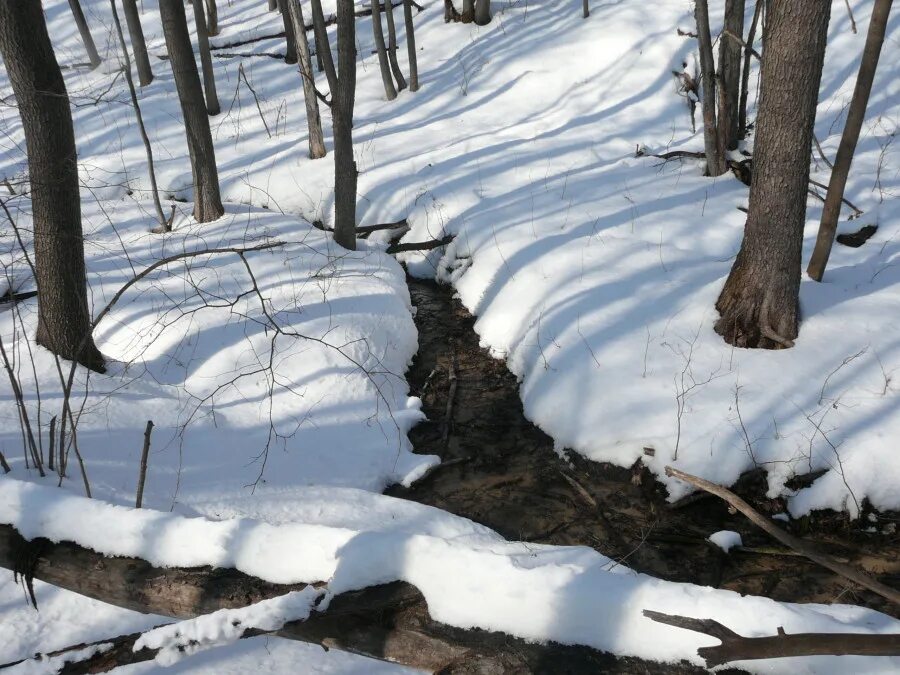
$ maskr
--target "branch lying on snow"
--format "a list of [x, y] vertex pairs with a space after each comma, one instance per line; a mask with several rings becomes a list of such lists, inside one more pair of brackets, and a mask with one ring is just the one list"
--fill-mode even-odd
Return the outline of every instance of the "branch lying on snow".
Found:
[[784, 657], [827, 655], [846, 655], [891, 656], [900, 655], [900, 634], [815, 633], [787, 634], [780, 627], [776, 636], [756, 637], [743, 637], [713, 619], [700, 619], [671, 615], [644, 609], [643, 615], [660, 623], [708, 635], [721, 641], [721, 645], [699, 648], [697, 654], [705, 659], [708, 668], [735, 661], [764, 659]]
[[454, 235], [445, 235], [443, 238], [421, 242], [412, 242], [390, 245], [385, 251], [390, 254], [409, 251], [425, 251], [434, 249], [448, 244], [454, 239]]
[[900, 606], [900, 592], [884, 584], [856, 569], [840, 562], [830, 555], [820, 551], [810, 543], [793, 535], [778, 527], [768, 518], [764, 517], [746, 502], [727, 488], [667, 466], [665, 472], [667, 476], [674, 477], [721, 498], [771, 536], [816, 563], [847, 579], [856, 583]]

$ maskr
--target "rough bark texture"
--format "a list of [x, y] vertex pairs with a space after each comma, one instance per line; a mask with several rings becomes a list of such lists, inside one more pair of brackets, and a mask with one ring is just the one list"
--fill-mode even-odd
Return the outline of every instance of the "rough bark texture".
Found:
[[[293, 25], [291, 17], [290, 7], [297, 0], [285, 0], [281, 5], [281, 11], [285, 33], [286, 45], [285, 62], [289, 64], [297, 63], [297, 49], [296, 32]], [[305, 38], [305, 31], [301, 33]]]
[[203, 93], [191, 45], [183, 2], [179, 0], [160, 0], [159, 5], [165, 38], [184, 120], [187, 143], [191, 162], [194, 191], [194, 216], [200, 223], [218, 219], [224, 212], [221, 202], [216, 162], [207, 113], [203, 98]]
[[702, 107], [704, 128], [704, 142], [707, 161], [707, 175], [714, 177], [723, 174], [726, 170], [722, 141], [719, 137], [716, 116], [716, 95], [715, 70], [710, 29], [707, 0], [695, 0], [695, 17], [697, 28], [697, 36], [700, 55]]
[[477, 25], [487, 25], [492, 19], [490, 0], [475, 0], [474, 17], [474, 22]]
[[220, 114], [220, 106], [217, 94], [215, 79], [206, 24], [204, 5], [203, 0], [191, 0], [194, 14], [203, 78], [203, 84], [206, 100], [207, 111], [209, 115], [214, 116]]
[[54, 353], [101, 372], [105, 370], [103, 357], [93, 343], [87, 298], [76, 149], [68, 96], [63, 78], [49, 39], [40, 0], [16, 0], [0, 3], [0, 51], [15, 94], [26, 142], [32, 203], [36, 281], [38, 292], [38, 321], [36, 341]]
[[416, 44], [415, 39], [412, 6], [411, 0], [404, 0], [404, 16], [408, 58], [410, 75], [409, 80], [409, 88], [412, 93], [419, 89], [417, 59]]
[[[353, 0], [337, 0], [337, 49], [338, 57], [337, 86], [332, 92], [332, 101], [335, 171], [335, 242], [351, 250], [356, 249], [356, 211], [357, 167], [354, 159], [352, 134], [356, 81], [356, 51], [355, 18], [353, 10]], [[373, 13], [377, 8], [377, 2], [373, 2]]]
[[87, 53], [91, 67], [95, 68], [101, 63], [101, 59], [98, 53], [87, 23], [85, 16], [78, 0], [69, 0], [69, 5]]
[[389, 101], [397, 98], [397, 91], [394, 85], [388, 61], [386, 48], [381, 20], [381, 11], [380, 0], [371, 0], [373, 33], [373, 38], [386, 97]]
[[297, 44], [299, 48], [299, 69], [302, 81], [308, 125], [309, 141], [309, 157], [315, 159], [326, 156], [326, 151], [310, 55], [301, 5], [295, 0], [283, 0], [283, 6], [288, 15], [288, 23], [292, 28], [293, 32], [301, 37]]
[[394, 6], [392, 0], [387, 0], [384, 4], [388, 28], [388, 55], [389, 61], [393, 75], [397, 83], [397, 88], [401, 91], [407, 87], [407, 83], [399, 64], [397, 57], [397, 52], [398, 46], [395, 21], [393, 10]]
[[741, 248], [716, 305], [721, 315], [715, 329], [731, 344], [742, 347], [782, 348], [792, 346], [799, 327], [799, 295], [801, 253], [809, 174], [809, 158], [830, 13], [830, 3], [804, 0], [784, 0], [771, 4], [767, 13], [765, 56], [762, 63], [761, 88], [748, 216]]
[[753, 16], [747, 37], [744, 50], [744, 59], [742, 71], [741, 86], [738, 115], [738, 129], [739, 139], [745, 139], [747, 131], [747, 106], [749, 90], [749, 85], [751, 65], [751, 57], [757, 29], [765, 0], [756, 0]]
[[136, 0], [122, 0], [123, 7], [139, 79], [140, 86], [145, 86], [151, 83], [153, 79], [153, 75], [142, 27]]
[[[720, 38], [719, 65], [720, 90], [719, 95], [721, 113], [718, 120], [718, 132], [723, 135], [722, 142], [727, 150], [737, 149], [739, 137], [739, 106], [742, 48], [741, 44], [735, 40], [724, 35]], [[724, 29], [739, 37], [743, 36], [745, 0], [726, 0], [725, 7]]]
[[849, 108], [845, 125], [832, 170], [815, 247], [807, 271], [810, 277], [821, 282], [829, 258], [837, 227], [844, 191], [864, 118], [878, 63], [893, 0], [876, 0], [871, 19], [853, 96]]

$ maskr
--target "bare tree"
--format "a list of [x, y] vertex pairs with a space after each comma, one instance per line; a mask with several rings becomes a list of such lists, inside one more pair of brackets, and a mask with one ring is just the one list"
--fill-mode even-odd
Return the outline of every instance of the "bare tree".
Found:
[[322, 7], [321, 0], [312, 0], [311, 5], [313, 17], [314, 34], [316, 45], [317, 58], [320, 64], [320, 70], [324, 70], [331, 89], [333, 92], [337, 79], [335, 69], [334, 62]]
[[831, 3], [802, 0], [778, 0], [767, 8], [765, 55], [762, 61], [761, 88], [748, 216], [741, 247], [728, 278], [716, 304], [721, 316], [714, 328], [728, 342], [739, 347], [780, 348], [792, 346], [799, 329], [799, 295], [801, 256], [813, 128], [824, 57]]
[[332, 84], [332, 110], [334, 131], [335, 187], [335, 208], [334, 241], [340, 245], [352, 250], [356, 249], [356, 209], [357, 167], [354, 159], [352, 134], [356, 81], [356, 48], [355, 21], [353, 0], [337, 0], [337, 36], [338, 74], [337, 81]]
[[844, 190], [860, 133], [880, 56], [892, 4], [892, 0], [876, 0], [870, 22], [853, 96], [847, 114], [847, 118], [832, 170], [815, 247], [806, 272], [816, 281], [821, 281], [829, 258], [837, 227]]
[[487, 25], [492, 20], [490, 0], [475, 0], [475, 6], [474, 21], [478, 26]]
[[76, 148], [68, 96], [62, 74], [51, 45], [40, 0], [15, 0], [0, 3], [0, 50], [16, 99], [26, 141], [32, 204], [36, 285], [38, 290], [38, 321], [36, 341], [54, 353], [100, 372], [105, 370], [103, 357], [93, 342], [87, 296]]
[[397, 52], [398, 46], [397, 41], [396, 28], [393, 10], [393, 0], [385, 0], [385, 6], [388, 29], [388, 46], [387, 44], [388, 56], [391, 70], [397, 83], [398, 90], [402, 90], [407, 87], [407, 83], [401, 70], [399, 64], [397, 57]]
[[416, 46], [412, 9], [412, 0], [404, 0], [404, 14], [408, 59], [410, 72], [409, 87], [410, 91], [414, 92], [419, 89]]
[[738, 114], [738, 136], [741, 140], [746, 137], [747, 127], [747, 107], [749, 91], [749, 85], [751, 65], [751, 57], [754, 51], [753, 45], [761, 13], [765, 4], [765, 0], [756, 0], [753, 17], [751, 23], [744, 48], [744, 58], [742, 72], [741, 85]]
[[96, 68], [101, 63], [101, 59], [98, 53], [79, 0], [68, 0], [76, 24], [88, 55], [89, 61], [92, 68]]
[[695, 0], [695, 18], [697, 26], [697, 36], [700, 55], [702, 108], [704, 127], [704, 141], [707, 164], [707, 175], [715, 177], [724, 173], [726, 169], [723, 140], [719, 135], [716, 118], [716, 95], [715, 70], [709, 20], [707, 0]]
[[203, 77], [203, 86], [206, 98], [206, 105], [208, 114], [214, 116], [220, 114], [220, 106], [217, 93], [208, 34], [206, 24], [203, 0], [191, 0], [194, 13]]
[[719, 51], [719, 80], [720, 84], [719, 99], [718, 133], [723, 135], [722, 143], [727, 150], [737, 149], [739, 137], [739, 106], [742, 48], [740, 39], [743, 35], [745, 0], [725, 0], [724, 35], [720, 38]]
[[583, 0], [582, 6], [583, 14], [583, 18], [588, 18], [590, 15], [589, 0]]
[[122, 0], [123, 8], [130, 37], [136, 66], [141, 87], [146, 86], [152, 82], [154, 76], [152, 70], [140, 19], [136, 0]]
[[301, 4], [296, 0], [282, 0], [282, 6], [287, 8], [289, 22], [294, 32], [299, 38], [296, 43], [299, 50], [299, 69], [303, 86], [309, 134], [309, 156], [313, 159], [324, 157], [326, 152], [315, 84], [312, 68], [308, 42], [306, 38], [305, 27]]
[[224, 212], [221, 202], [217, 169], [213, 144], [199, 76], [194, 57], [189, 35], [183, 0], [160, 0], [159, 5], [165, 39], [184, 120], [187, 142], [192, 168], [194, 195], [194, 216], [200, 223], [218, 219]]
[[378, 58], [381, 75], [387, 100], [394, 100], [397, 96], [397, 91], [394, 84], [388, 62], [387, 53], [381, 20], [380, 0], [370, 0], [372, 12], [372, 19], [374, 43]]
[[286, 48], [284, 61], [288, 64], [292, 64], [297, 63], [297, 45], [296, 36], [290, 13], [290, 6], [294, 0], [285, 0], [279, 4], [285, 30]]
[[216, 0], [205, 0], [207, 16], [207, 30], [210, 37], [216, 36], [219, 34], [218, 21], [218, 16]]

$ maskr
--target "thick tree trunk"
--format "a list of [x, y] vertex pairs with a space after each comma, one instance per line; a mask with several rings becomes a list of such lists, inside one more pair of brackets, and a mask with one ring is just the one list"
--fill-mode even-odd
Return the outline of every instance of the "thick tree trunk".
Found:
[[878, 63], [893, 0], [876, 0], [871, 19], [853, 96], [849, 108], [845, 125], [832, 170], [815, 247], [807, 271], [810, 277], [817, 281], [821, 281], [829, 258], [836, 231], [844, 191], [864, 118]]
[[492, 19], [490, 0], [475, 0], [474, 21], [479, 26], [487, 25]]
[[373, 33], [374, 43], [378, 59], [381, 75], [387, 100], [394, 100], [397, 96], [397, 92], [392, 77], [388, 61], [381, 19], [380, 0], [371, 0]]
[[[332, 104], [335, 170], [335, 210], [334, 241], [347, 249], [356, 250], [356, 211], [357, 167], [354, 159], [352, 134], [356, 81], [356, 49], [355, 18], [353, 10], [353, 0], [337, 0], [337, 38], [338, 70], [337, 87], [332, 92]], [[373, 21], [377, 4], [377, 0], [373, 0]]]
[[203, 85], [206, 99], [207, 113], [212, 116], [218, 115], [220, 111], [220, 105], [217, 94], [216, 86], [205, 16], [203, 0], [191, 0], [194, 13], [203, 78]]
[[410, 73], [409, 84], [409, 88], [412, 93], [419, 90], [417, 56], [411, 0], [404, 0], [404, 16], [408, 58]]
[[463, 23], [470, 23], [474, 21], [475, 13], [475, 0], [463, 0], [463, 9], [459, 20]]
[[[291, 19], [290, 6], [299, 0], [285, 0], [281, 4], [281, 11], [285, 32], [286, 44], [285, 63], [292, 64], [297, 63], [297, 46], [296, 33]], [[305, 40], [305, 32], [301, 33]]]
[[751, 57], [757, 29], [761, 13], [766, 0], [756, 0], [753, 16], [745, 44], [738, 115], [738, 138], [742, 140], [746, 137], [747, 131], [747, 110], [751, 64]]
[[219, 35], [218, 18], [216, 0], [205, 0], [207, 17], [207, 30], [210, 37]]
[[[723, 135], [723, 144], [727, 150], [737, 149], [739, 137], [739, 105], [742, 46], [738, 41], [723, 34], [720, 40], [719, 60], [720, 84], [719, 98], [720, 102], [720, 113], [718, 121], [718, 132]], [[724, 29], [740, 39], [743, 35], [745, 0], [726, 0], [725, 7]]]
[[393, 9], [393, 0], [385, 0], [385, 11], [387, 19], [388, 31], [388, 55], [389, 61], [393, 75], [397, 83], [397, 88], [401, 91], [407, 87], [407, 83], [401, 70], [399, 64], [397, 57], [397, 52], [398, 46]]
[[288, 15], [288, 23], [292, 28], [294, 33], [301, 38], [296, 42], [299, 49], [299, 69], [303, 86], [309, 136], [309, 157], [313, 159], [324, 157], [326, 152], [311, 60], [301, 5], [297, 0], [282, 0], [283, 6]]
[[710, 29], [707, 0], [695, 0], [695, 18], [697, 26], [698, 43], [700, 55], [702, 100], [702, 107], [704, 127], [704, 141], [707, 163], [707, 175], [714, 177], [721, 175], [726, 171], [723, 140], [719, 135], [716, 117], [716, 95], [715, 70]]
[[721, 315], [715, 329], [731, 344], [741, 347], [781, 348], [792, 346], [799, 327], [799, 296], [801, 253], [809, 174], [809, 158], [830, 13], [830, 3], [804, 0], [781, 0], [768, 7], [765, 53], [762, 65], [761, 88], [748, 216], [741, 248], [716, 305]]
[[165, 38], [184, 120], [187, 143], [191, 161], [194, 191], [194, 216], [200, 223], [218, 219], [224, 212], [221, 202], [215, 154], [203, 94], [190, 40], [184, 6], [182, 0], [160, 0], [159, 5]]
[[101, 63], [101, 59], [98, 53], [79, 0], [69, 0], [69, 5], [81, 37], [88, 55], [89, 61], [92, 68], [96, 68]]
[[92, 340], [90, 315], [87, 297], [76, 149], [73, 126], [65, 84], [51, 45], [40, 0], [12, 0], [0, 3], [0, 51], [15, 94], [26, 142], [31, 189], [38, 310], [37, 342], [54, 353], [100, 372], [105, 371], [104, 360]]
[[140, 87], [146, 86], [152, 82], [153, 75], [145, 40], [141, 24], [136, 0], [122, 0], [123, 7], [139, 79]]

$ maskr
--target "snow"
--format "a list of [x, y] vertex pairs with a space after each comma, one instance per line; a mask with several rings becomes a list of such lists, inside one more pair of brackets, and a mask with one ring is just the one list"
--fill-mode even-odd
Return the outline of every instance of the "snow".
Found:
[[[667, 661], [690, 659], [706, 638], [644, 619], [642, 608], [714, 619], [746, 635], [816, 631], [898, 632], [896, 620], [848, 605], [795, 605], [641, 576], [590, 549], [509, 542], [485, 527], [443, 512], [378, 494], [391, 483], [411, 484], [438, 462], [413, 453], [406, 433], [423, 415], [403, 376], [418, 346], [403, 271], [376, 234], [354, 254], [338, 248], [311, 221], [333, 221], [333, 159], [306, 159], [307, 135], [299, 74], [275, 58], [213, 58], [223, 114], [211, 120], [226, 215], [214, 223], [193, 223], [190, 169], [168, 63], [151, 57], [157, 80], [139, 92], [164, 198], [177, 207], [173, 234], [153, 236], [146, 161], [117, 63], [107, 0], [81, 0], [105, 61], [97, 71], [66, 69], [78, 144], [90, 302], [95, 316], [137, 270], [175, 253], [283, 241], [282, 246], [246, 254], [262, 303], [239, 256], [227, 253], [174, 263], [131, 288], [96, 330], [97, 345], [111, 359], [109, 374], [76, 376], [80, 441], [95, 501], [85, 500], [77, 470], [57, 489], [24, 468], [15, 407], [0, 408], [0, 445], [14, 472], [0, 479], [0, 521], [16, 524], [26, 536], [72, 539], [110, 555], [139, 555], [161, 565], [228, 565], [273, 581], [327, 581], [333, 593], [401, 578], [421, 588], [437, 620]], [[691, 67], [695, 45], [674, 31], [692, 25], [689, 1], [594, 4], [589, 20], [567, 2], [494, 3], [495, 19], [485, 27], [443, 24], [439, 2], [416, 16], [421, 91], [384, 101], [367, 18], [358, 20], [359, 85], [354, 129], [361, 225], [409, 218], [408, 242], [456, 234], [447, 248], [401, 255], [411, 273], [450, 283], [473, 314], [481, 341], [519, 377], [526, 414], [565, 450], [628, 467], [640, 458], [677, 500], [691, 488], [663, 474], [667, 464], [727, 485], [751, 467], [767, 469], [770, 495], [786, 495], [791, 518], [827, 507], [858, 516], [865, 500], [878, 509], [900, 509], [900, 463], [891, 441], [900, 435], [898, 319], [900, 307], [898, 228], [900, 64], [889, 56], [900, 38], [900, 18], [893, 16], [846, 195], [866, 212], [841, 230], [878, 223], [878, 233], [859, 250], [836, 246], [823, 284], [802, 280], [802, 329], [795, 348], [775, 353], [730, 349], [713, 331], [714, 303], [740, 242], [748, 189], [729, 175], [704, 179], [699, 165], [635, 156], [636, 146], [651, 152], [703, 148], [669, 71]], [[162, 622], [36, 583], [41, 612], [34, 613], [5, 573], [0, 584], [0, 661], [150, 627]], [[315, 672], [401, 672], [401, 668], [273, 638], [254, 638], [189, 657], [177, 666], [184, 672]], [[835, 153], [873, 0], [851, 2], [861, 33], [851, 34], [842, 0], [835, 0], [816, 133], [827, 155]], [[28, 301], [0, 312], [0, 336], [16, 356], [30, 412], [45, 435], [62, 399], [55, 361], [37, 348], [32, 372], [22, 331], [33, 334], [36, 305]], [[260, 11], [259, 0], [220, 2], [218, 46], [282, 31], [280, 15]], [[825, 657], [736, 664], [754, 672], [897, 672], [898, 659]], [[14, 108], [0, 106], [0, 177], [25, 188], [24, 138]], [[50, 0], [44, 4], [57, 56], [65, 65], [85, 60], [66, 2]], [[12, 287], [28, 290], [30, 271], [6, 224], [0, 231], [0, 256]], [[143, 510], [132, 510], [144, 424], [154, 426]], [[150, 51], [165, 53], [158, 15], [148, 4], [141, 15]], [[17, 196], [7, 202], [29, 246], [30, 202]], [[260, 54], [284, 48], [280, 39], [264, 39], [226, 51]], [[824, 475], [797, 493], [784, 487], [790, 476], [825, 469]], [[821, 204], [810, 199], [804, 253], [811, 251]], [[827, 182], [828, 168], [814, 158], [814, 179]], [[154, 673], [159, 664], [140, 664], [123, 670]], [[237, 78], [239, 62], [259, 99]], [[10, 93], [4, 69], [0, 69], [0, 97]], [[327, 146], [333, 146], [327, 110], [323, 110]]]
[[741, 535], [734, 531], [726, 530], [722, 530], [711, 534], [708, 538], [709, 541], [720, 548], [727, 553], [732, 547], [739, 547], [743, 545]]

